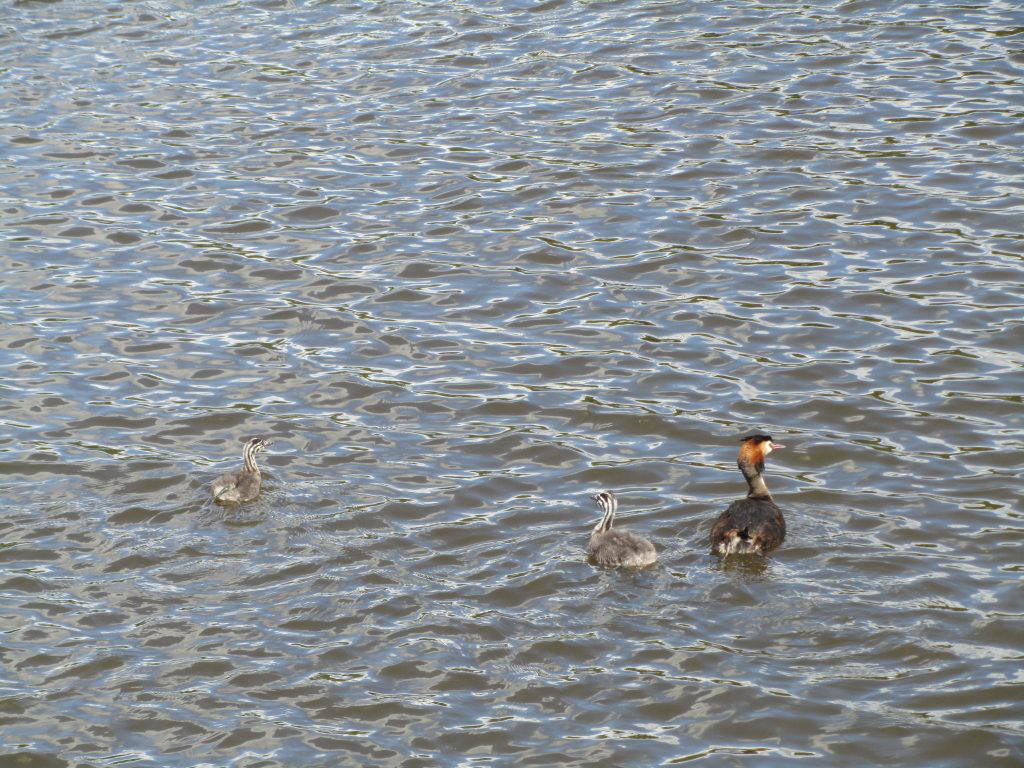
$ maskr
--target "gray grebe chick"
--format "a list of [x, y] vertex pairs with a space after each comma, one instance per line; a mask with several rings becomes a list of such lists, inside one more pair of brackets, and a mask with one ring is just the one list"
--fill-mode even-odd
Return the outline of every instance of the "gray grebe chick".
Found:
[[255, 459], [256, 454], [269, 446], [270, 442], [260, 437], [254, 437], [247, 442], [243, 450], [243, 468], [240, 472], [223, 474], [215, 480], [212, 486], [212, 494], [215, 501], [239, 503], [252, 501], [258, 496], [261, 484], [261, 474]]
[[610, 491], [604, 491], [593, 496], [603, 511], [603, 517], [593, 530], [590, 537], [588, 551], [591, 561], [600, 566], [611, 567], [645, 567], [657, 561], [657, 554], [654, 546], [650, 541], [625, 530], [612, 528], [618, 505], [615, 495]]
[[746, 498], [735, 501], [721, 514], [712, 527], [711, 544], [713, 553], [720, 555], [751, 553], [761, 554], [779, 546], [785, 537], [786, 527], [782, 512], [772, 499], [762, 476], [765, 458], [773, 449], [785, 447], [774, 443], [770, 435], [754, 434], [742, 439], [737, 464], [747, 481], [749, 490]]

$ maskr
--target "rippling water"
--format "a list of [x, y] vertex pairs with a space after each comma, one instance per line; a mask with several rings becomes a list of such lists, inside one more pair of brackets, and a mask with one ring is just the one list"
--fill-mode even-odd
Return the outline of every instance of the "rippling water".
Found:
[[[790, 765], [1020, 765], [1024, 758], [1022, 522], [1024, 291], [1021, 143], [1024, 14], [1016, 4], [850, 2], [815, 4], [589, 2], [493, 3], [7, 2], [0, 14], [0, 213], [3, 225], [0, 351], [0, 718], [5, 766], [149, 766]], [[791, 528], [785, 546], [767, 559], [721, 562], [707, 554], [710, 520], [745, 488], [734, 463], [738, 435], [763, 428], [789, 447], [773, 455], [768, 478]], [[583, 551], [598, 511], [587, 495], [604, 487], [620, 493], [623, 522], [653, 537], [662, 560], [644, 572], [598, 571]], [[255, 433], [274, 439], [262, 498], [238, 509], [210, 504], [209, 481], [239, 464], [242, 441]]]

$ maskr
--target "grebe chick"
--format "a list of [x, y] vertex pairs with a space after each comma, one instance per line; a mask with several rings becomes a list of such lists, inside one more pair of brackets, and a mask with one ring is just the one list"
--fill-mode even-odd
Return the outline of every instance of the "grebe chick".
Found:
[[786, 527], [782, 512], [772, 499], [762, 476], [765, 457], [773, 450], [784, 446], [774, 443], [770, 435], [762, 434], [753, 434], [742, 439], [737, 464], [748, 484], [749, 490], [746, 498], [734, 501], [719, 517], [713, 525], [711, 533], [711, 544], [713, 553], [724, 556], [736, 553], [752, 553], [761, 554], [779, 546], [785, 537]]
[[618, 505], [616, 497], [611, 491], [604, 491], [593, 496], [603, 511], [602, 519], [594, 528], [589, 541], [588, 553], [591, 560], [599, 566], [612, 567], [643, 567], [653, 564], [658, 559], [654, 545], [650, 541], [625, 530], [612, 528]]
[[242, 503], [254, 500], [259, 494], [261, 483], [261, 474], [255, 459], [256, 454], [269, 446], [270, 442], [260, 437], [253, 437], [246, 444], [243, 450], [243, 469], [235, 473], [226, 473], [217, 478], [212, 485], [212, 494], [215, 501], [222, 502]]

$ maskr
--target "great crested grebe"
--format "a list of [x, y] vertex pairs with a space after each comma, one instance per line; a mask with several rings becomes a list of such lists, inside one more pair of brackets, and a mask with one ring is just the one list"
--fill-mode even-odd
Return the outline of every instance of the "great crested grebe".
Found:
[[593, 496], [603, 511], [603, 517], [593, 530], [590, 537], [588, 551], [590, 559], [597, 565], [608, 567], [645, 567], [657, 561], [657, 554], [654, 546], [650, 541], [625, 530], [612, 528], [618, 504], [616, 497], [611, 491], [604, 491]]
[[242, 503], [254, 500], [259, 494], [261, 483], [261, 474], [255, 459], [256, 454], [268, 447], [271, 443], [261, 437], [253, 437], [246, 444], [243, 450], [243, 469], [239, 472], [223, 474], [212, 483], [212, 494], [215, 501], [224, 502]]
[[775, 443], [769, 434], [753, 434], [742, 439], [737, 463], [748, 484], [749, 490], [746, 498], [734, 501], [719, 517], [712, 527], [711, 536], [712, 551], [719, 555], [750, 553], [760, 554], [779, 546], [785, 537], [786, 527], [782, 512], [774, 502], [763, 480], [764, 460], [771, 451], [785, 446]]

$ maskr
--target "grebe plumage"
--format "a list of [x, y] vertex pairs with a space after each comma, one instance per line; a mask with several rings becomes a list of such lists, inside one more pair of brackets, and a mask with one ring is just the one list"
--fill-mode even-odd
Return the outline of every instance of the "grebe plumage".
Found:
[[269, 446], [270, 442], [260, 437], [253, 437], [246, 444], [243, 450], [243, 469], [239, 472], [223, 474], [212, 483], [212, 493], [214, 500], [219, 502], [242, 503], [254, 500], [259, 494], [261, 483], [261, 473], [255, 459], [256, 454]]
[[735, 501], [721, 514], [712, 527], [711, 536], [712, 551], [719, 555], [750, 553], [761, 554], [779, 546], [785, 537], [786, 527], [782, 512], [772, 499], [763, 478], [764, 460], [773, 449], [785, 447], [774, 442], [769, 434], [753, 434], [742, 439], [737, 464], [747, 481], [749, 490], [746, 498]]
[[597, 501], [603, 512], [602, 520], [594, 527], [590, 537], [588, 551], [590, 559], [597, 565], [608, 567], [643, 567], [653, 564], [658, 559], [654, 545], [650, 541], [625, 530], [612, 528], [618, 505], [615, 495], [610, 491], [604, 491], [592, 497]]

